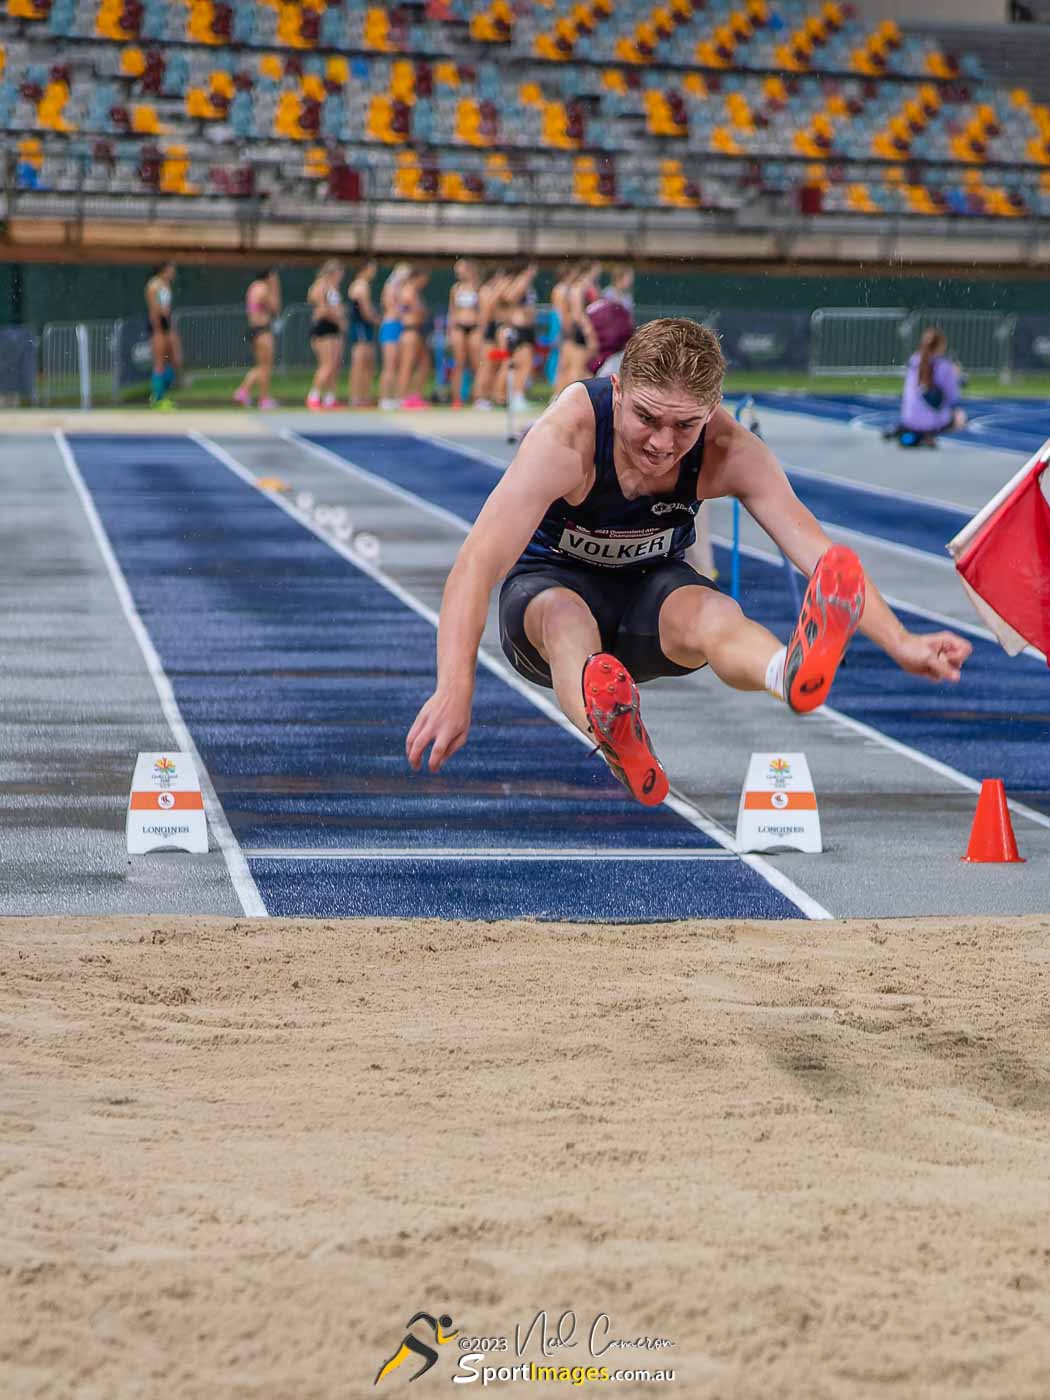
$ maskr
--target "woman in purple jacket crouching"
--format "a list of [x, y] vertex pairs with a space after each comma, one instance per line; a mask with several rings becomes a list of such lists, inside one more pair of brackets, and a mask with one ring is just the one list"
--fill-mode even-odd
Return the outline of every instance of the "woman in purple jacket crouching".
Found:
[[963, 380], [957, 365], [947, 357], [947, 338], [939, 328], [929, 327], [923, 331], [918, 348], [908, 362], [901, 402], [899, 423], [883, 435], [889, 438], [896, 438], [902, 447], [935, 447], [938, 435], [963, 427], [967, 417], [961, 406]]

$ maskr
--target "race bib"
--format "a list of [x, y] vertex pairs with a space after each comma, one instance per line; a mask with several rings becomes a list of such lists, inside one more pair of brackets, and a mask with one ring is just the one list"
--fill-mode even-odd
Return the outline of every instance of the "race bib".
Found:
[[564, 553], [593, 565], [622, 566], [666, 556], [670, 553], [674, 530], [639, 533], [621, 533], [614, 536], [599, 536], [577, 529], [567, 528], [562, 531], [558, 547]]

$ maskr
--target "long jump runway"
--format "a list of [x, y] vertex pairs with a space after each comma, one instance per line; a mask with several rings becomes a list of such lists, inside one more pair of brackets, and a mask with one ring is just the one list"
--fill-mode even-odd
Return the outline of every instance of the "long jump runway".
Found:
[[[434, 681], [434, 606], [453, 551], [495, 479], [492, 466], [469, 449], [399, 433], [315, 434], [308, 440], [71, 436], [66, 452], [69, 475], [87, 497], [212, 785], [260, 908], [274, 915], [371, 915], [629, 921], [695, 916], [776, 918], [864, 912], [945, 912], [960, 877], [957, 848], [943, 878], [916, 888], [908, 861], [921, 857], [914, 831], [870, 831], [876, 800], [865, 789], [867, 771], [897, 787], [939, 855], [946, 811], [965, 829], [975, 783], [990, 770], [1006, 779], [1018, 813], [1026, 813], [1027, 868], [971, 870], [958, 887], [960, 907], [1006, 913], [1044, 907], [1050, 898], [1045, 669], [1025, 657], [1011, 662], [980, 635], [962, 687], [951, 691], [905, 676], [867, 642], [856, 643], [834, 693], [837, 728], [824, 716], [799, 724], [764, 697], [733, 696], [707, 678], [646, 687], [646, 712], [676, 736], [675, 751], [664, 754], [679, 796], [656, 813], [633, 804], [540, 693], [509, 676], [486, 637], [469, 745], [440, 776], [411, 774], [403, 757], [403, 735]], [[835, 755], [835, 789], [847, 774], [857, 780], [849, 796], [839, 791], [825, 857], [738, 858], [728, 837], [742, 770], [694, 781], [691, 754], [718, 745], [719, 736], [685, 713], [701, 686], [711, 718], [733, 715], [727, 737], [745, 748], [794, 749]], [[867, 535], [910, 567], [923, 568], [969, 511], [932, 501], [927, 507], [800, 474], [794, 484], [828, 526]], [[367, 516], [385, 502], [382, 574], [318, 531], [294, 506], [254, 487], [254, 476], [274, 472]], [[782, 570], [746, 535], [746, 607], [783, 636], [793, 622]], [[46, 902], [15, 884], [4, 892], [9, 912], [40, 912]], [[197, 893], [197, 913], [227, 910], [209, 885]], [[190, 857], [151, 858], [159, 870], [188, 869]], [[934, 791], [923, 804], [913, 754]], [[908, 624], [929, 630], [929, 616], [914, 614]]]
[[434, 632], [430, 622], [190, 438], [73, 438], [70, 451], [234, 833], [269, 913], [284, 915], [431, 915], [441, 917], [645, 920], [718, 913], [778, 918], [814, 911], [808, 901], [728, 852], [701, 826], [668, 807], [651, 812], [631, 802], [588, 751], [496, 675], [480, 669], [472, 740], [455, 771], [437, 776], [411, 774], [403, 755], [404, 734], [432, 684]]

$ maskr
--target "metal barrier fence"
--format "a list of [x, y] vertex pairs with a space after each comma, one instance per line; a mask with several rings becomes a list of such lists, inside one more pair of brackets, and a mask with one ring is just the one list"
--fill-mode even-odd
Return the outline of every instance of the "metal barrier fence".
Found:
[[312, 314], [309, 305], [296, 303], [289, 306], [283, 311], [277, 347], [276, 362], [281, 369], [312, 367], [315, 362], [310, 341]]
[[959, 359], [969, 373], [994, 374], [1007, 383], [1012, 375], [1016, 317], [994, 312], [929, 308], [912, 311], [902, 308], [876, 308], [860, 309], [822, 308], [814, 312], [811, 321], [810, 373], [816, 375], [842, 375], [901, 376], [925, 327], [936, 326], [945, 331], [953, 358]]
[[238, 305], [206, 308], [187, 308], [176, 310], [172, 317], [172, 327], [181, 340], [185, 363], [196, 375], [222, 372], [234, 367], [251, 364], [252, 354], [247, 336], [244, 306]]
[[[821, 308], [812, 313], [809, 325], [808, 369], [815, 376], [901, 376], [925, 326], [940, 326], [948, 337], [951, 354], [971, 373], [994, 374], [1006, 383], [1014, 370], [1017, 317], [993, 312], [945, 309], [867, 308]], [[45, 404], [74, 399], [87, 409], [95, 400], [118, 401], [131, 375], [125, 332], [143, 337], [147, 329], [134, 330], [131, 322], [116, 320], [46, 324], [41, 337], [39, 399]], [[193, 376], [227, 373], [249, 367], [253, 359], [241, 305], [207, 308], [184, 308], [174, 313], [173, 322], [182, 340], [186, 366]], [[312, 367], [314, 361], [310, 341], [311, 309], [296, 302], [286, 308], [276, 327], [276, 364], [283, 371]], [[750, 313], [755, 325], [763, 322], [764, 313], [702, 308], [672, 308], [643, 304], [634, 310], [638, 325], [667, 314], [687, 316], [719, 330], [720, 314], [728, 348]], [[777, 344], [768, 359], [769, 370], [806, 364], [806, 326], [793, 330], [792, 358], [786, 357], [787, 341]], [[542, 307], [541, 334], [550, 327], [550, 310]]]
[[96, 397], [107, 397], [115, 401], [118, 395], [117, 343], [120, 321], [98, 320], [75, 323], [50, 323], [44, 328], [41, 346], [41, 379], [39, 393], [41, 402], [48, 404], [56, 400], [72, 397], [79, 398], [82, 407], [89, 408]]
[[1012, 372], [1014, 343], [1017, 321], [1015, 316], [992, 312], [961, 310], [923, 309], [913, 313], [902, 332], [908, 346], [913, 350], [925, 327], [939, 327], [947, 337], [952, 357], [960, 362], [969, 373], [993, 374], [1008, 383]]
[[907, 357], [902, 329], [910, 317], [907, 308], [882, 308], [856, 309], [822, 308], [813, 313], [811, 320], [810, 373], [817, 375], [898, 374], [903, 371]]
[[50, 323], [44, 326], [41, 341], [41, 366], [39, 388], [39, 398], [42, 404], [48, 405], [55, 401], [81, 396], [81, 369], [77, 329], [76, 323]]

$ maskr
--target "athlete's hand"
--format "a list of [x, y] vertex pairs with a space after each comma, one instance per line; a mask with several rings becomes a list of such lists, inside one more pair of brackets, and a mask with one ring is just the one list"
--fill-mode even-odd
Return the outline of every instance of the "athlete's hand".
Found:
[[406, 755], [413, 770], [420, 771], [427, 746], [432, 745], [428, 766], [430, 771], [436, 773], [465, 743], [470, 729], [472, 693], [443, 692], [438, 689], [422, 706], [406, 738]]
[[930, 634], [908, 634], [895, 654], [895, 660], [907, 672], [925, 676], [934, 681], [958, 682], [963, 664], [972, 652], [972, 644], [948, 630]]

